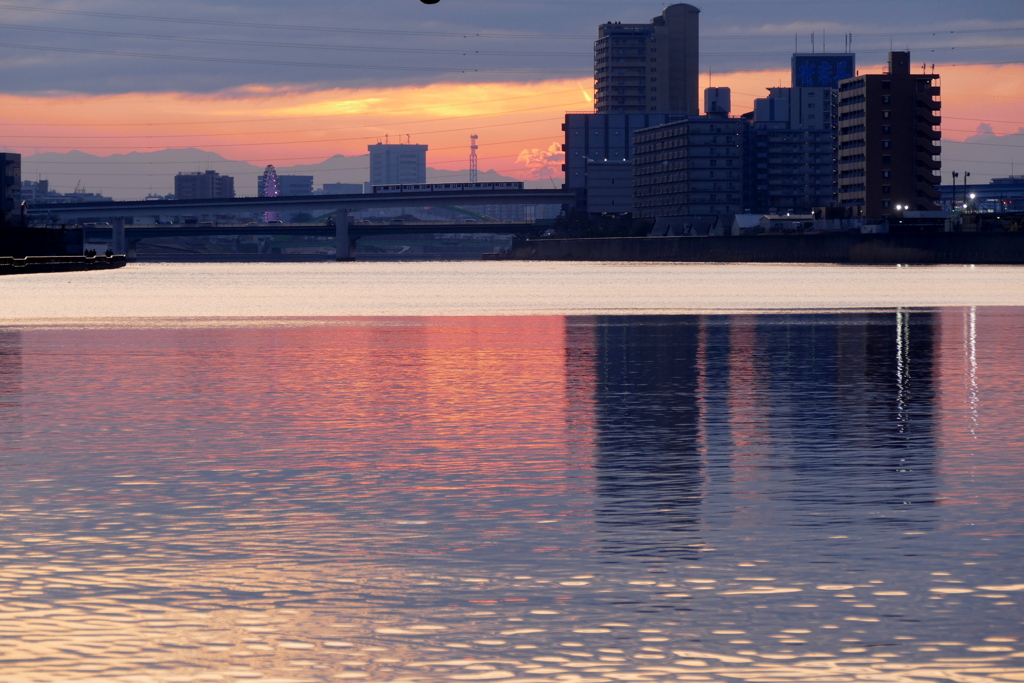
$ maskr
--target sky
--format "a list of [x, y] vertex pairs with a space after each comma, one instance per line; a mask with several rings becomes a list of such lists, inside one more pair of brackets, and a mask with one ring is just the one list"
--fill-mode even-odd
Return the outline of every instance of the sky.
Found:
[[[592, 111], [594, 38], [599, 24], [609, 21], [648, 22], [664, 8], [664, 2], [605, 0], [442, 0], [429, 6], [417, 0], [220, 0], [216, 2], [133, 0], [0, 0], [0, 147], [26, 155], [26, 177], [49, 177], [58, 188], [73, 186], [74, 169], [53, 159], [33, 165], [32, 155], [77, 150], [102, 157], [168, 149], [197, 148], [260, 167], [316, 164], [337, 155], [361, 155], [376, 141], [428, 143], [428, 166], [454, 171], [468, 168], [469, 135], [479, 134], [480, 168], [523, 179], [560, 178], [561, 125], [565, 111]], [[768, 86], [787, 85], [790, 54], [795, 50], [842, 51], [849, 33], [861, 73], [880, 72], [890, 49], [910, 50], [916, 70], [922, 64], [942, 75], [944, 180], [954, 168], [974, 168], [975, 179], [1024, 171], [1024, 14], [1018, 0], [700, 0], [702, 82], [733, 88], [734, 115], [747, 111]], [[123, 196], [128, 177], [142, 172], [170, 179], [172, 168], [134, 167], [123, 160], [116, 169], [87, 181], [97, 190]]]

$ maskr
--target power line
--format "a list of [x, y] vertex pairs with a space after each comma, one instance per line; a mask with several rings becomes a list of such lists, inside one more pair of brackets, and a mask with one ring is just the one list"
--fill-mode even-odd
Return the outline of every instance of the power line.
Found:
[[592, 56], [587, 52], [539, 52], [532, 50], [502, 51], [459, 49], [406, 48], [387, 46], [350, 46], [279, 42], [260, 40], [245, 40], [221, 38], [206, 38], [188, 37], [64, 28], [28, 26], [16, 24], [0, 24], [0, 28], [9, 28], [43, 32], [53, 32], [69, 34], [129, 38], [224, 45], [249, 45], [264, 48], [295, 48], [337, 51], [366, 51], [371, 52], [445, 54], [468, 56], [476, 55], [527, 56], [547, 57], [558, 56]]
[[[0, 9], [37, 13], [76, 16], [88, 16], [163, 23], [267, 29], [277, 32], [284, 30], [308, 31], [335, 34], [340, 33], [478, 38], [519, 40], [525, 38], [549, 39], [563, 41], [567, 39], [582, 40], [594, 40], [594, 35], [513, 33], [493, 33], [470, 31], [454, 32], [359, 28], [286, 24], [274, 24], [146, 15], [32, 7], [0, 3]], [[971, 33], [990, 33], [1008, 31], [1020, 31], [1024, 26], [1003, 28], [934, 30], [930, 31], [858, 32], [855, 36], [890, 37], [913, 35], [949, 35]], [[702, 39], [725, 39], [758, 37], [782, 38], [789, 39], [793, 35], [787, 31], [783, 33], [765, 34], [752, 34], [748, 32], [741, 35], [701, 35]], [[576, 4], [589, 6], [594, 4], [594, 0], [577, 3], [554, 0], [539, 0], [536, 4]], [[719, 4], [764, 4], [761, 0], [719, 0]], [[773, 0], [777, 3], [796, 4], [820, 4], [819, 0]], [[872, 2], [891, 4], [891, 0], [866, 0]], [[618, 0], [609, 0], [608, 5], [621, 6]]]
[[163, 59], [175, 61], [189, 61], [246, 64], [254, 64], [267, 66], [315, 68], [384, 70], [409, 72], [413, 71], [443, 73], [520, 73], [525, 74], [548, 73], [564, 73], [564, 70], [536, 68], [532, 69], [507, 69], [447, 67], [400, 66], [339, 64], [317, 62], [299, 62], [272, 60], [217, 57], [203, 57], [184, 55], [174, 55], [61, 47], [28, 45], [11, 43], [0, 43], [0, 47], [7, 47], [54, 52], [154, 59]]

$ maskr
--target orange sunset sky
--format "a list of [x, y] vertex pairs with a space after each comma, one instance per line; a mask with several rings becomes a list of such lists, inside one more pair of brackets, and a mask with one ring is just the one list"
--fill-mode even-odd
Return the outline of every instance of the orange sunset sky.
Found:
[[[354, 156], [366, 153], [366, 145], [385, 140], [429, 144], [428, 166], [455, 171], [467, 168], [469, 134], [480, 135], [480, 168], [523, 179], [560, 177], [561, 124], [565, 111], [592, 111], [592, 78], [525, 82], [439, 83], [421, 86], [322, 90], [258, 87], [238, 88], [209, 94], [169, 93], [1, 95], [0, 114], [6, 148], [27, 155], [78, 150], [99, 156], [192, 147], [211, 151], [231, 160], [283, 167], [320, 162], [334, 155]], [[1013, 134], [1024, 126], [1024, 65], [941, 66], [944, 140], [963, 140], [975, 133], [979, 124], [988, 123], [997, 135]], [[705, 75], [713, 85], [733, 88], [733, 115], [750, 110], [754, 98], [764, 96], [767, 86], [788, 85], [788, 70], [772, 70]], [[879, 72], [882, 66], [861, 68], [861, 73]]]

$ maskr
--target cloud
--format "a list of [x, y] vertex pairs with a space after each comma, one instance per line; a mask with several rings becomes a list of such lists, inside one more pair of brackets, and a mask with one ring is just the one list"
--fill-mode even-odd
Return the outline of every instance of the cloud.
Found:
[[561, 144], [553, 141], [546, 149], [530, 148], [521, 150], [515, 163], [524, 165], [531, 179], [539, 179], [548, 178], [561, 174], [561, 165], [566, 157], [561, 150]]
[[[427, 5], [410, 0], [384, 0], [340, 4], [335, 0], [293, 0], [287, 3], [268, 0], [179, 0], [172, 5], [132, 0], [106, 0], [102, 3], [17, 3], [4, 6], [0, 75], [7, 93], [77, 92], [81, 93], [170, 92], [212, 93], [253, 86], [308, 88], [314, 90], [425, 85], [436, 82], [483, 82], [588, 78], [593, 72], [593, 42], [598, 24], [609, 21], [649, 22], [661, 5], [646, 3], [528, 1], [496, 0], [489, 2], [456, 1]], [[715, 73], [786, 68], [795, 39], [807, 50], [814, 32], [817, 47], [839, 48], [846, 33], [853, 32], [860, 65], [881, 64], [894, 36], [900, 36], [898, 48], [915, 51], [930, 62], [1024, 62], [1024, 49], [992, 31], [1024, 26], [1019, 18], [1019, 0], [976, 0], [970, 3], [945, 2], [922, 21], [919, 3], [889, 3], [884, 14], [872, 13], [873, 3], [821, 0], [815, 3], [707, 2], [701, 4], [701, 70]]]

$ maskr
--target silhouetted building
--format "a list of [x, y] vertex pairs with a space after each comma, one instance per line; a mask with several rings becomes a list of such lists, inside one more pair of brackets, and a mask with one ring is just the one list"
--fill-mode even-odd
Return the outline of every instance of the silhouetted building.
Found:
[[322, 194], [361, 194], [363, 191], [363, 184], [359, 183], [324, 183], [322, 187]]
[[561, 169], [565, 172], [564, 188], [576, 190], [578, 198], [577, 209], [593, 213], [629, 213], [633, 212], [632, 191], [632, 136], [637, 130], [685, 119], [685, 114], [648, 113], [620, 114], [592, 113], [567, 113], [562, 128], [565, 134], [564, 152], [566, 157]]
[[686, 4], [672, 4], [648, 24], [605, 23], [600, 26], [595, 47], [595, 111], [603, 113], [683, 112], [694, 115], [699, 114], [698, 86], [699, 80], [699, 8]]
[[277, 175], [279, 186], [279, 196], [304, 196], [313, 194], [313, 188], [314, 176], [296, 175]]
[[428, 149], [428, 145], [410, 144], [377, 144], [367, 146], [370, 154], [370, 185], [403, 184], [426, 183], [426, 154]]
[[[702, 217], [716, 223], [722, 217], [730, 215], [726, 222], [731, 226], [731, 214], [741, 213], [744, 187], [743, 158], [747, 124], [746, 120], [729, 118], [724, 89], [717, 88], [708, 93], [710, 108], [717, 113], [687, 119], [637, 131], [634, 135], [634, 215], [641, 218], [677, 217], [687, 219]], [[693, 234], [684, 230], [682, 234]]]
[[34, 203], [47, 201], [47, 199], [51, 193], [48, 180], [41, 180], [36, 181], [24, 180], [21, 183], [21, 193], [22, 199], [30, 204]]
[[21, 203], [21, 155], [16, 153], [0, 153], [0, 225], [5, 225], [20, 219]]
[[230, 176], [223, 176], [211, 170], [203, 172], [185, 173], [179, 173], [175, 176], [174, 185], [176, 198], [180, 200], [233, 198], [235, 194], [234, 185], [234, 178]]
[[910, 74], [910, 52], [890, 52], [888, 73], [853, 77], [840, 83], [839, 108], [839, 204], [849, 208], [854, 215], [875, 218], [898, 216], [904, 211], [935, 211], [937, 207], [940, 161], [940, 92], [937, 74]]

